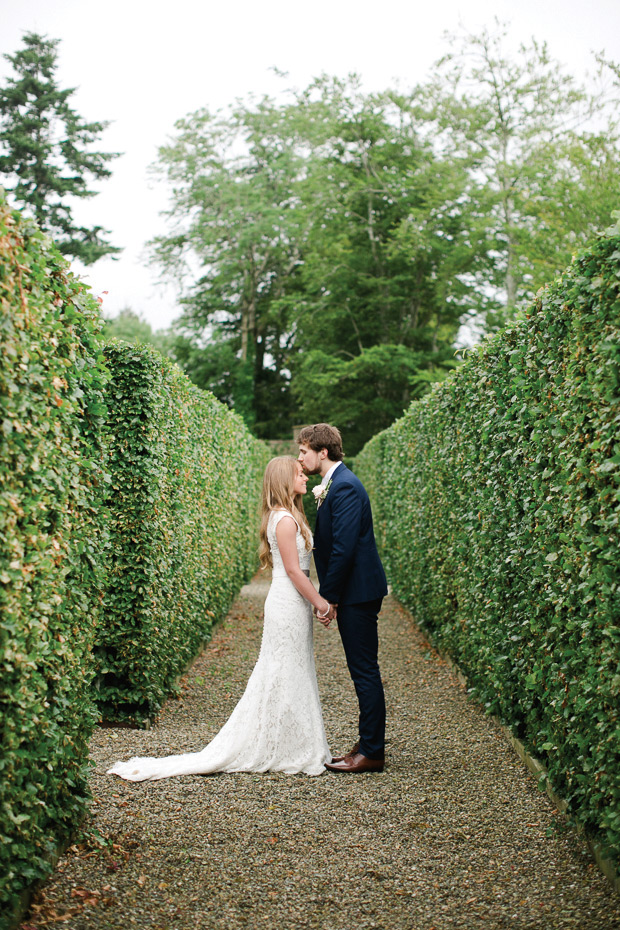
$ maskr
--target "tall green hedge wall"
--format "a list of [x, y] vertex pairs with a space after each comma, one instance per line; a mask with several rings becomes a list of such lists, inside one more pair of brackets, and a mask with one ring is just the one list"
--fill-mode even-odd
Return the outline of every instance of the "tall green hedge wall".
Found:
[[87, 741], [95, 721], [90, 688], [92, 673], [90, 655], [102, 591], [102, 463], [101, 438], [105, 370], [97, 338], [100, 327], [98, 304], [66, 269], [66, 262], [35, 226], [22, 220], [0, 196], [0, 346], [2, 354], [0, 382], [0, 744], [0, 926], [16, 911], [22, 890], [49, 871], [52, 854], [82, 818], [85, 810]]
[[537, 297], [522, 320], [470, 352], [463, 366], [391, 427], [374, 438], [358, 456], [357, 470], [372, 494], [379, 537], [394, 591], [440, 648], [455, 657], [477, 696], [546, 764], [553, 787], [568, 801], [573, 815], [599, 838], [611, 857], [620, 857], [620, 373], [620, 223]]
[[12, 925], [28, 888], [49, 872], [56, 850], [69, 838], [86, 813], [88, 741], [97, 715], [143, 722], [158, 710], [180, 674], [256, 565], [261, 478], [270, 450], [252, 438], [240, 419], [211, 396], [195, 388], [177, 368], [147, 347], [102, 346], [99, 306], [44, 234], [8, 207], [0, 195], [0, 286], [2, 367], [0, 373], [0, 607], [0, 928]]
[[157, 712], [174, 687], [174, 682], [208, 637], [212, 624], [225, 614], [235, 594], [256, 567], [261, 484], [264, 467], [270, 455], [267, 446], [252, 438], [240, 418], [209, 394], [196, 388], [181, 371], [151, 348], [111, 344], [105, 352], [113, 376], [107, 393], [110, 488], [110, 556], [109, 581], [96, 653], [98, 668], [96, 683], [101, 716], [143, 723]]

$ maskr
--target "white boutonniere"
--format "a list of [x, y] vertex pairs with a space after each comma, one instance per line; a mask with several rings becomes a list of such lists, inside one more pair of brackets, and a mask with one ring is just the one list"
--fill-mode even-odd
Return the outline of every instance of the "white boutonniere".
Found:
[[325, 499], [332, 483], [331, 478], [325, 485], [321, 484], [315, 486], [312, 490], [314, 496], [317, 503], [317, 507], [320, 507], [321, 504]]

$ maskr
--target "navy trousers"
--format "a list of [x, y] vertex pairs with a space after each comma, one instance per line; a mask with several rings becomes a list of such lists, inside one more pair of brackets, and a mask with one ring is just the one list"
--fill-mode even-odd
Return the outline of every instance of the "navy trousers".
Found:
[[350, 674], [356, 690], [359, 704], [359, 724], [360, 752], [369, 759], [380, 759], [384, 758], [385, 738], [385, 720], [386, 716], [384, 692], [378, 661], [378, 641], [377, 620], [383, 598], [372, 601], [349, 605], [339, 605], [337, 613], [338, 626]]

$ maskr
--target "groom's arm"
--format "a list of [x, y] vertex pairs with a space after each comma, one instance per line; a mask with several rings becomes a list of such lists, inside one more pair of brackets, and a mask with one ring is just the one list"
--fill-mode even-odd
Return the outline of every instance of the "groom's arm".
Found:
[[331, 504], [332, 547], [326, 572], [320, 587], [320, 592], [330, 603], [338, 604], [352, 567], [355, 554], [355, 550], [360, 534], [362, 514], [362, 502], [358, 493], [353, 486], [345, 484], [334, 489]]

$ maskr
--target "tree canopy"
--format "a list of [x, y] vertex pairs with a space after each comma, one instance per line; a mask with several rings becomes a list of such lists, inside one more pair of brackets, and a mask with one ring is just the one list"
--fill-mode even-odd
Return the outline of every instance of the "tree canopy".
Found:
[[509, 57], [505, 50], [508, 27], [499, 23], [495, 32], [484, 30], [478, 35], [456, 34], [449, 37], [451, 51], [437, 63], [432, 80], [422, 90], [422, 105], [417, 112], [438, 153], [450, 162], [459, 161], [469, 176], [466, 207], [472, 226], [480, 231], [485, 248], [477, 270], [479, 281], [477, 309], [495, 311], [500, 323], [514, 316], [515, 310], [568, 265], [575, 250], [608, 225], [620, 185], [620, 161], [617, 103], [601, 80], [586, 87], [550, 56], [547, 45], [533, 40]]
[[620, 158], [615, 112], [605, 94], [586, 90], [551, 59], [545, 47], [533, 43], [513, 59], [504, 54], [500, 32], [460, 38], [450, 54], [438, 63], [431, 80], [409, 92], [366, 93], [356, 75], [344, 80], [323, 76], [279, 99], [247, 99], [224, 111], [200, 110], [177, 122], [175, 136], [160, 150], [157, 168], [170, 185], [169, 233], [151, 242], [152, 260], [181, 283], [183, 311], [173, 352], [192, 378], [238, 410], [260, 437], [287, 436], [295, 423], [329, 419], [342, 427], [350, 454], [401, 414], [412, 399], [458, 364], [454, 346], [463, 321], [474, 316], [490, 329], [517, 313], [520, 304], [569, 262], [573, 250], [607, 224], [620, 186]]
[[152, 327], [144, 317], [130, 308], [125, 306], [115, 317], [104, 317], [104, 323], [103, 336], [106, 341], [116, 340], [135, 345], [150, 345], [154, 347], [164, 355], [169, 355], [169, 345], [173, 337], [168, 331], [162, 330], [153, 331]]
[[107, 122], [86, 122], [68, 103], [76, 88], [60, 89], [56, 79], [58, 41], [30, 32], [25, 34], [23, 47], [14, 54], [3, 56], [13, 65], [14, 73], [0, 90], [0, 179], [17, 204], [31, 210], [40, 227], [54, 238], [59, 249], [63, 254], [80, 259], [85, 264], [91, 264], [103, 256], [121, 251], [106, 240], [106, 231], [97, 225], [89, 228], [75, 224], [72, 213], [71, 198], [91, 198], [97, 193], [89, 186], [92, 182], [108, 178], [111, 172], [107, 165], [118, 155], [110, 152], [94, 151], [92, 147], [107, 126]]

